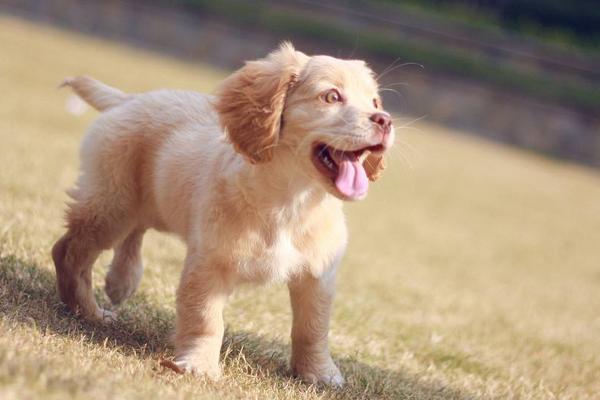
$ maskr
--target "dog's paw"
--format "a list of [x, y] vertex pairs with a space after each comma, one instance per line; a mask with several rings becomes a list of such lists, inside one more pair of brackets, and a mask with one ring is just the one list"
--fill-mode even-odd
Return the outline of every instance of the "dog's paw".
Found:
[[201, 377], [205, 377], [213, 381], [217, 381], [221, 378], [222, 374], [221, 367], [217, 364], [213, 364], [206, 362], [203, 363], [192, 360], [184, 356], [180, 357], [177, 357], [172, 364], [175, 368], [168, 366], [172, 369], [179, 373], [190, 373], [197, 376]]
[[[112, 268], [108, 273], [105, 280], [105, 291], [113, 304], [118, 305], [130, 297], [135, 291], [141, 277], [141, 273], [134, 276], [124, 276], [120, 275]], [[141, 271], [141, 267], [137, 268]]]
[[332, 361], [327, 367], [323, 368], [307, 369], [301, 370], [295, 369], [294, 374], [303, 381], [310, 384], [322, 384], [340, 388], [344, 386], [345, 380], [343, 376], [335, 364]]
[[111, 280], [109, 274], [106, 280], [105, 287], [105, 291], [108, 296], [113, 304], [116, 305], [120, 304], [129, 297], [134, 292], [130, 285], [123, 281], [120, 281], [115, 279]]
[[297, 375], [302, 381], [311, 384], [322, 384], [326, 385], [340, 388], [344, 386], [345, 380], [341, 373], [339, 371], [329, 374], [315, 374], [310, 372]]
[[106, 323], [111, 323], [117, 321], [118, 317], [116, 312], [97, 307], [93, 314], [82, 314], [79, 310], [76, 314], [84, 318], [92, 321], [96, 321]]

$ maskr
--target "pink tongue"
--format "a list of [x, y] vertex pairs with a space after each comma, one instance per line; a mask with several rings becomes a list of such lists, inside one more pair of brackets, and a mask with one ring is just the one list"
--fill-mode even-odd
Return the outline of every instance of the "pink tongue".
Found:
[[345, 154], [342, 159], [338, 164], [339, 171], [335, 183], [338, 190], [347, 197], [354, 200], [360, 198], [367, 192], [369, 184], [367, 176], [363, 166], [358, 159], [351, 160], [349, 156]]

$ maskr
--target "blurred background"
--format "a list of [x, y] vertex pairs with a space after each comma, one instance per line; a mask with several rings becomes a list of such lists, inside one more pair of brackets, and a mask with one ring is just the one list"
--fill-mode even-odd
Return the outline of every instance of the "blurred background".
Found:
[[387, 106], [403, 114], [435, 121], [496, 140], [520, 146], [545, 154], [600, 166], [600, 7], [595, 0], [399, 0], [281, 0], [277, 1], [211, 0], [136, 0], [120, 1], [62, 0], [3, 0], [1, 10], [35, 20], [166, 52], [193, 60], [200, 60], [227, 69], [237, 68], [244, 60], [262, 56], [284, 39], [289, 39], [307, 53], [326, 53], [341, 57], [354, 57], [368, 60], [380, 76]]
[[[0, 399], [7, 399], [311, 399], [597, 399], [600, 392], [600, 5], [597, 0], [333, 0], [169, 0], [0, 0]], [[57, 84], [66, 76], [87, 74], [131, 93], [161, 88], [181, 88], [210, 93], [222, 79], [246, 60], [262, 57], [284, 40], [291, 40], [303, 52], [366, 60], [378, 75], [386, 108], [394, 113], [397, 138], [382, 178], [372, 185], [367, 200], [346, 205], [351, 240], [339, 271], [330, 335], [332, 355], [349, 382], [343, 390], [308, 387], [291, 378], [288, 370], [290, 313], [285, 286], [241, 287], [232, 296], [224, 314], [227, 328], [222, 353], [224, 380], [216, 384], [163, 371], [158, 361], [174, 356], [169, 340], [174, 322], [176, 290], [185, 250], [180, 242], [167, 235], [150, 232], [144, 237], [143, 258], [146, 267], [139, 291], [118, 310], [120, 317], [113, 325], [88, 324], [67, 313], [56, 293], [50, 247], [62, 233], [66, 192], [78, 175], [78, 147], [85, 130], [98, 114]], [[95, 267], [93, 279], [99, 304], [111, 307], [102, 289], [111, 253], [105, 252]]]

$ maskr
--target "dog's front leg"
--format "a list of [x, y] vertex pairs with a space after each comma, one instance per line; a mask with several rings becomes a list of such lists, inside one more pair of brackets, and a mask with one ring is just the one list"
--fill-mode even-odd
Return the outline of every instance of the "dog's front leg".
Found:
[[226, 279], [225, 272], [213, 266], [192, 260], [188, 257], [177, 293], [177, 308], [175, 342], [175, 364], [180, 368], [185, 371], [207, 376], [211, 379], [216, 380], [221, 376], [221, 370], [219, 364], [219, 358], [224, 332], [224, 326], [222, 313], [227, 297], [231, 290], [231, 286]]
[[291, 365], [293, 374], [310, 383], [323, 383], [338, 386], [344, 385], [344, 379], [331, 357], [328, 346], [328, 337], [330, 313], [334, 292], [334, 273], [318, 279], [308, 273], [295, 279], [288, 284], [293, 312], [292, 339], [292, 350]]

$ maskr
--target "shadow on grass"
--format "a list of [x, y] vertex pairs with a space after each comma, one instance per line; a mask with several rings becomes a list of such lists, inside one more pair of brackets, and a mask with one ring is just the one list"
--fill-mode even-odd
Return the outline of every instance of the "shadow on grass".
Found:
[[[0, 313], [4, 318], [24, 324], [33, 325], [38, 329], [76, 338], [84, 338], [89, 342], [113, 347], [126, 354], [136, 357], [158, 359], [171, 356], [170, 336], [175, 314], [169, 309], [152, 304], [142, 292], [130, 300], [130, 304], [120, 309], [119, 320], [109, 324], [88, 322], [74, 317], [59, 300], [55, 287], [55, 278], [52, 272], [12, 256], [0, 257]], [[337, 362], [349, 382], [343, 390], [322, 388], [321, 393], [325, 398], [348, 399], [352, 398], [369, 399], [470, 399], [476, 397], [450, 388], [439, 383], [425, 382], [418, 377], [369, 365], [348, 357], [335, 357]], [[225, 366], [236, 364], [236, 368], [246, 368], [248, 374], [260, 377], [273, 377], [282, 381], [282, 385], [292, 379], [287, 366], [288, 346], [279, 341], [269, 339], [244, 331], [234, 332], [227, 330], [221, 352]]]

